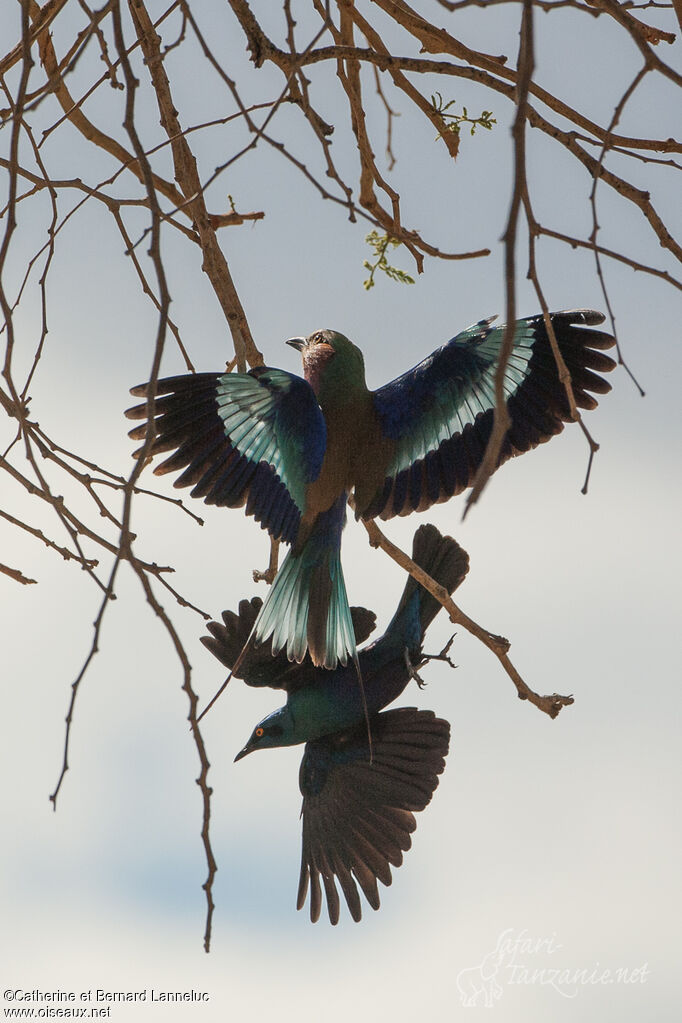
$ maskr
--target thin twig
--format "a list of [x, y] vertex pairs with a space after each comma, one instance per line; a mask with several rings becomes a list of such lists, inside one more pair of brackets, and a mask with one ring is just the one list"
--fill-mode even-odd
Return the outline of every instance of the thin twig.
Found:
[[1, 563], [0, 564], [0, 573], [1, 573], [24, 585], [37, 583], [37, 580], [25, 576], [20, 570], [12, 568]]
[[534, 67], [533, 36], [533, 15], [532, 0], [524, 0], [520, 34], [518, 64], [519, 76], [516, 100], [517, 111], [512, 130], [514, 145], [514, 185], [506, 229], [503, 235], [505, 262], [506, 322], [494, 379], [495, 405], [492, 429], [484, 455], [465, 503], [463, 519], [479, 499], [488, 481], [496, 469], [504, 440], [511, 421], [507, 406], [505, 390], [505, 377], [508, 361], [513, 348], [516, 319], [516, 243], [519, 214], [527, 189], [525, 136], [528, 95]]

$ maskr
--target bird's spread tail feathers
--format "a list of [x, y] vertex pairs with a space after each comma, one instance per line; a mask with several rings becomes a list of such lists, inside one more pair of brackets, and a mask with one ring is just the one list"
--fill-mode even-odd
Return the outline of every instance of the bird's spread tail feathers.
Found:
[[[424, 524], [416, 531], [413, 542], [412, 559], [421, 569], [450, 594], [461, 584], [469, 569], [469, 559], [467, 554], [453, 538], [442, 535], [433, 524]], [[426, 631], [442, 606], [414, 577], [409, 576], [396, 611], [386, 630], [386, 636], [395, 631], [402, 636], [406, 635], [405, 613], [415, 618], [412, 624], [415, 634], [410, 641], [416, 646], [420, 646]]]
[[345, 521], [346, 494], [343, 494], [328, 511], [318, 516], [311, 532], [300, 551], [292, 550], [287, 556], [279, 571], [255, 624], [253, 638], [258, 644], [270, 640], [273, 656], [285, 648], [289, 660], [301, 662], [308, 650], [314, 664], [332, 669], [339, 663], [343, 665], [356, 657], [355, 636], [340, 559], [341, 532]]

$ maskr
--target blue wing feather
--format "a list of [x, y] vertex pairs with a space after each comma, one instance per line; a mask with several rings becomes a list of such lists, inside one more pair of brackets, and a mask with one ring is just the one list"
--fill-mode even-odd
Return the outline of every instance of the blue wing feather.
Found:
[[[411, 370], [373, 393], [374, 409], [382, 435], [395, 443], [382, 481], [373, 494], [356, 495], [356, 514], [365, 518], [399, 516], [447, 499], [470, 485], [481, 463], [491, 431], [495, 405], [494, 378], [505, 327], [493, 327], [490, 320], [483, 320], [462, 332]], [[505, 371], [504, 390], [512, 424], [505, 439], [498, 465], [513, 455], [529, 450], [559, 432], [571, 418], [564, 388], [561, 384], [542, 315], [516, 321], [512, 353]], [[570, 373], [577, 407], [592, 408], [597, 404], [590, 392], [605, 393], [611, 388], [598, 373], [611, 371], [616, 363], [600, 351], [616, 344], [610, 335], [589, 328], [604, 321], [602, 315], [589, 309], [550, 314], [559, 347]]]
[[[318, 477], [326, 448], [326, 424], [311, 387], [302, 378], [279, 369], [259, 367], [244, 374], [198, 374], [167, 378], [157, 382], [154, 414], [157, 435], [150, 454], [175, 451], [154, 471], [158, 474], [184, 469], [174, 486], [193, 486], [192, 496], [203, 497], [206, 503], [235, 507], [243, 506], [275, 538], [294, 543], [305, 503], [306, 486]], [[125, 413], [131, 419], [146, 419], [147, 405], [139, 405]], [[145, 439], [146, 423], [130, 432], [135, 439]], [[147, 384], [133, 389], [131, 393], [146, 397]]]

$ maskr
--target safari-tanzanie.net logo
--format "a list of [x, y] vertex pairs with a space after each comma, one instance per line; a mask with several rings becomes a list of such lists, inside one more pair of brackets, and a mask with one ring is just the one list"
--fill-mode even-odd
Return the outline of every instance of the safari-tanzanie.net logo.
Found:
[[635, 967], [629, 966], [607, 967], [598, 962], [578, 967], [565, 965], [565, 956], [556, 955], [565, 948], [557, 941], [554, 933], [549, 937], [534, 937], [525, 930], [506, 928], [498, 937], [494, 949], [483, 956], [477, 964], [460, 970], [455, 980], [461, 1004], [466, 1007], [482, 1006], [490, 1008], [502, 997], [505, 987], [537, 985], [553, 989], [562, 997], [575, 998], [581, 988], [600, 985], [625, 984], [645, 984], [651, 973], [647, 962]]

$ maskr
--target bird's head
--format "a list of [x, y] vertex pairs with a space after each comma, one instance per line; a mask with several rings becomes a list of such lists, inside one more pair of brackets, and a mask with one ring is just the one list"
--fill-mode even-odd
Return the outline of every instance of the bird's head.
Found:
[[290, 712], [286, 706], [274, 712], [262, 720], [253, 730], [246, 744], [235, 758], [235, 763], [254, 750], [269, 748], [276, 748], [294, 744], [299, 741], [293, 735], [294, 730]]
[[317, 330], [307, 337], [297, 337], [289, 339], [286, 343], [301, 352], [305, 378], [310, 383], [318, 397], [327, 389], [332, 389], [338, 393], [341, 388], [346, 389], [365, 385], [365, 374], [364, 361], [361, 351], [345, 336], [331, 329]]

